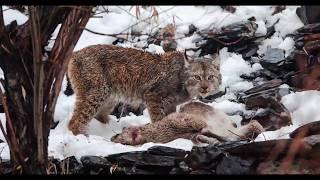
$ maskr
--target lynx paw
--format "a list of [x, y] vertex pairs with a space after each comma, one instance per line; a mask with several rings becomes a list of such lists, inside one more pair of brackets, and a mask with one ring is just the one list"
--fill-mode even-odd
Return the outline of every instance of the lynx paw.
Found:
[[197, 135], [196, 137], [196, 141], [200, 143], [206, 143], [212, 145], [217, 145], [221, 144], [221, 142], [215, 138], [209, 137], [202, 135]]
[[109, 123], [109, 119], [110, 120], [108, 115], [103, 115], [97, 114], [99, 115], [95, 116], [95, 119], [104, 124], [105, 124]]
[[77, 135], [82, 134], [86, 136], [88, 135], [87, 132], [86, 125], [84, 124], [78, 123], [74, 123], [70, 122], [68, 126], [68, 129], [75, 135]]
[[265, 130], [264, 129], [260, 123], [256, 120], [253, 120], [249, 122], [248, 127], [248, 135], [256, 134], [256, 135], [261, 133]]

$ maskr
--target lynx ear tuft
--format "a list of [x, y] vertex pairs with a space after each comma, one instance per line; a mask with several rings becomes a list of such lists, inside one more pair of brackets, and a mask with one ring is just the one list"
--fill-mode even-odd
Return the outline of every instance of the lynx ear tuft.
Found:
[[190, 63], [190, 59], [189, 61], [188, 56], [185, 49], [184, 54], [184, 65], [185, 67], [189, 67]]
[[220, 65], [220, 57], [218, 53], [214, 53], [216, 54], [211, 55], [210, 59], [212, 59], [212, 64], [217, 66], [218, 68]]

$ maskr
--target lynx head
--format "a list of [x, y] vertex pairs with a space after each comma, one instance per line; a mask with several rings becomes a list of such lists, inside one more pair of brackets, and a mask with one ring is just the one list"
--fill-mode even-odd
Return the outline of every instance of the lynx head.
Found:
[[187, 55], [185, 54], [184, 60], [185, 74], [185, 80], [184, 84], [188, 92], [191, 97], [195, 97], [199, 96], [204, 97], [208, 96], [212, 94], [218, 89], [220, 84], [221, 84], [221, 76], [219, 66], [220, 66], [219, 62], [219, 58], [218, 54], [213, 55], [210, 57], [204, 57], [193, 59], [188, 59]]

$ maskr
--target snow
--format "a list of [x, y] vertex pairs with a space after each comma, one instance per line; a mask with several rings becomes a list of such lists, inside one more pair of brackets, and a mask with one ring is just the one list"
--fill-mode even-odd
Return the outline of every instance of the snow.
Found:
[[154, 44], [150, 44], [146, 50], [146, 51], [157, 54], [161, 54], [165, 52], [162, 47], [163, 46], [159, 46]]
[[231, 88], [229, 89], [238, 91], [241, 90], [246, 90], [252, 87], [253, 87], [252, 83], [246, 81], [240, 77], [243, 74], [250, 74], [250, 73], [255, 71], [261, 69], [262, 67], [258, 65], [251, 66], [249, 63], [244, 60], [240, 54], [232, 53], [227, 51], [227, 48], [222, 48], [219, 53], [220, 59], [220, 70], [222, 77], [222, 86]]
[[238, 111], [245, 111], [245, 105], [240, 103], [232, 102], [228, 100], [223, 100], [223, 101], [216, 103], [218, 102], [214, 102], [209, 105], [213, 105], [216, 108], [226, 113], [232, 113]]
[[275, 26], [275, 30], [280, 32], [280, 33], [282, 36], [283, 37], [288, 34], [293, 32], [297, 29], [304, 26], [303, 25], [303, 24], [297, 15], [296, 16], [295, 10], [286, 9], [281, 13], [279, 13], [273, 16], [273, 18], [279, 18], [279, 24], [278, 22]]
[[258, 21], [255, 23], [259, 26], [258, 27], [256, 31], [256, 34], [259, 35], [266, 35], [267, 31], [267, 29], [265, 23], [265, 21], [264, 23], [261, 19], [260, 21]]
[[[194, 34], [189, 37], [182, 38], [188, 31], [188, 25], [193, 24], [200, 30], [208, 28], [216, 28], [217, 30], [226, 25], [247, 20], [250, 17], [254, 16], [258, 25], [257, 34], [262, 35], [266, 34], [267, 29], [279, 19], [279, 23], [275, 26], [276, 34], [260, 43], [258, 53], [261, 57], [270, 48], [277, 48], [285, 50], [286, 57], [293, 51], [294, 40], [285, 36], [303, 25], [295, 13], [296, 6], [289, 6], [281, 12], [272, 16], [273, 8], [269, 6], [237, 6], [237, 11], [233, 14], [222, 9], [218, 6], [156, 6], [145, 8], [140, 7], [137, 13], [135, 6], [104, 6], [109, 12], [96, 15], [100, 17], [90, 18], [86, 28], [99, 33], [110, 34], [124, 33], [121, 37], [129, 40], [117, 45], [125, 47], [143, 48], [149, 52], [160, 54], [164, 52], [161, 46], [146, 43], [148, 36], [144, 35], [135, 38], [125, 35], [125, 33], [138, 32], [144, 34], [153, 33], [171, 23], [176, 26], [177, 50], [196, 47], [194, 42], [200, 35]], [[90, 123], [88, 129], [89, 136], [80, 135], [75, 136], [67, 129], [67, 125], [72, 115], [76, 96], [65, 96], [62, 91], [66, 88], [66, 79], [64, 79], [54, 115], [54, 121], [59, 122], [56, 128], [50, 131], [48, 152], [50, 156], [61, 159], [74, 155], [78, 159], [84, 155], [92, 155], [105, 156], [117, 153], [133, 151], [143, 151], [155, 145], [167, 146], [191, 151], [193, 144], [190, 140], [178, 139], [165, 144], [149, 143], [134, 147], [111, 142], [110, 137], [121, 131], [123, 127], [142, 125], [149, 123], [150, 118], [146, 109], [141, 117], [133, 114], [119, 119], [112, 115], [109, 125], [102, 124], [94, 119]], [[227, 88], [227, 94], [208, 104], [229, 114], [241, 111], [247, 114], [253, 112], [245, 109], [245, 104], [233, 102], [236, 98], [236, 93], [241, 92], [253, 87], [253, 84], [239, 77], [243, 74], [249, 74], [263, 68], [258, 62], [252, 65], [243, 59], [241, 55], [228, 51], [227, 47], [219, 50], [222, 84], [219, 89]], [[320, 120], [320, 113], [317, 109], [320, 104], [320, 91], [304, 91], [289, 94], [283, 97], [281, 101], [288, 109], [292, 117], [293, 125], [284, 127], [278, 130], [265, 132], [257, 137], [254, 141], [262, 141], [271, 139], [288, 138], [288, 134], [299, 126], [313, 121]], [[74, 50], [79, 50], [87, 46], [97, 44], [111, 44], [116, 38], [109, 36], [98, 35], [84, 30]], [[27, 20], [26, 16], [15, 10], [5, 10], [4, 15], [6, 25], [16, 19], [19, 25]], [[10, 158], [8, 147], [6, 143], [0, 143], [0, 157], [6, 159]], [[240, 127], [241, 116], [236, 115], [229, 117]], [[60, 29], [59, 25], [52, 35], [52, 39], [56, 38]], [[5, 124], [4, 114], [0, 114], [1, 123]], [[54, 41], [53, 39], [47, 48], [52, 48]], [[156, 10], [159, 16], [152, 16]], [[103, 11], [103, 7], [99, 7], [97, 11]], [[0, 139], [4, 139], [1, 132]]]
[[7, 6], [2, 6], [3, 12], [4, 21], [5, 25], [7, 25], [11, 23], [12, 21], [16, 20], [18, 25], [20, 25], [24, 23], [28, 20], [28, 17], [25, 15], [21, 13], [17, 10], [9, 9], [9, 7]]
[[289, 56], [292, 51], [293, 51], [294, 47], [294, 40], [290, 37], [286, 37], [281, 44], [279, 44], [278, 48], [281, 49], [285, 50], [285, 57]]

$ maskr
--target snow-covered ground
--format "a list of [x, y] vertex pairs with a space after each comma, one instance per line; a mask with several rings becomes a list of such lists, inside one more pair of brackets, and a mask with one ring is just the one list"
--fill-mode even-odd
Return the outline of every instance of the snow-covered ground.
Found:
[[[164, 27], [170, 23], [176, 24], [176, 38], [182, 37], [184, 33], [188, 33], [188, 27], [191, 23], [200, 29], [204, 29], [209, 27], [218, 29], [224, 26], [235, 22], [244, 21], [253, 16], [255, 17], [258, 25], [257, 33], [266, 34], [266, 28], [270, 26], [280, 18], [279, 22], [275, 27], [277, 32], [271, 37], [263, 41], [259, 47], [258, 54], [263, 55], [269, 47], [284, 49], [287, 56], [293, 49], [294, 41], [289, 37], [284, 36], [303, 26], [303, 24], [295, 14], [296, 6], [288, 6], [285, 10], [278, 14], [272, 16], [273, 8], [270, 6], [239, 6], [234, 14], [228, 12], [223, 10], [218, 6], [157, 6], [144, 9], [140, 7], [140, 13], [137, 18], [136, 8], [129, 6], [105, 6], [110, 12], [97, 15], [101, 17], [91, 18], [86, 27], [91, 30], [107, 34], [120, 33], [137, 32], [150, 34], [160, 27]], [[102, 124], [95, 120], [92, 120], [89, 126], [89, 137], [81, 135], [75, 136], [68, 131], [67, 126], [73, 111], [75, 99], [74, 95], [68, 97], [62, 93], [66, 86], [66, 80], [64, 80], [54, 116], [55, 121], [60, 121], [56, 128], [50, 131], [49, 142], [49, 155], [61, 159], [73, 155], [79, 158], [84, 155], [99, 155], [104, 156], [117, 153], [140, 150], [145, 150], [152, 146], [160, 144], [151, 143], [147, 143], [141, 146], [134, 147], [110, 142], [110, 137], [115, 134], [121, 132], [122, 128], [129, 126], [142, 125], [150, 122], [147, 110], [140, 116], [131, 115], [121, 118], [119, 122], [113, 115], [110, 124], [106, 125]], [[244, 104], [237, 103], [230, 101], [236, 98], [235, 93], [246, 90], [254, 86], [252, 83], [240, 78], [240, 74], [248, 74], [262, 68], [259, 63], [251, 65], [243, 59], [241, 55], [235, 53], [229, 52], [227, 48], [224, 48], [219, 51], [220, 57], [220, 65], [222, 76], [222, 84], [220, 88], [228, 87], [229, 90], [227, 94], [217, 99], [211, 105], [227, 113], [231, 113], [240, 110], [246, 113], [251, 113], [251, 111], [247, 111]], [[283, 97], [282, 102], [289, 110], [292, 117], [293, 125], [285, 127], [275, 131], [265, 132], [257, 137], [255, 141], [261, 141], [270, 139], [287, 138], [289, 133], [296, 128], [309, 122], [320, 120], [320, 113], [317, 109], [320, 104], [320, 91], [303, 91], [305, 92], [292, 93]], [[97, 44], [110, 44], [117, 38], [99, 35], [84, 31], [74, 50], [78, 50], [90, 45]], [[7, 10], [3, 12], [6, 25], [16, 18], [19, 25], [27, 21], [27, 17], [14, 10]], [[190, 150], [194, 144], [189, 140], [182, 139], [178, 139], [171, 142], [160, 145]], [[194, 41], [199, 35], [193, 35], [191, 36], [177, 40], [178, 46], [178, 50], [195, 47]], [[146, 40], [147, 36], [142, 35], [139, 42], [135, 39], [120, 45], [140, 48], [147, 45]], [[0, 143], [0, 157], [7, 159], [9, 158], [9, 150], [6, 143]], [[162, 53], [163, 51], [162, 47], [152, 44], [146, 50], [151, 52]], [[241, 117], [237, 115], [230, 118], [240, 125]], [[5, 118], [3, 114], [0, 114], [1, 121], [4, 122]], [[149, 17], [158, 11], [158, 17]], [[57, 36], [59, 28], [52, 35]], [[53, 43], [52, 41], [47, 48], [52, 47]], [[0, 133], [0, 139], [4, 139], [2, 133]], [[99, 6], [98, 11], [104, 9]]]

